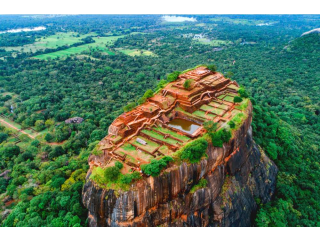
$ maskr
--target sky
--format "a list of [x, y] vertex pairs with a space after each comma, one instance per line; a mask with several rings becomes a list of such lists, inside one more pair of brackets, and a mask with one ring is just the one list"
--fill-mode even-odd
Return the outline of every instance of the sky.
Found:
[[125, 0], [117, 1], [95, 0], [56, 0], [52, 1], [40, 0], [11, 0], [9, 1], [1, 1], [0, 14], [303, 14], [319, 14], [319, 8], [316, 7], [315, 0], [305, 0], [301, 1], [285, 0], [217, 0], [162, 0], [158, 1], [146, 0]]

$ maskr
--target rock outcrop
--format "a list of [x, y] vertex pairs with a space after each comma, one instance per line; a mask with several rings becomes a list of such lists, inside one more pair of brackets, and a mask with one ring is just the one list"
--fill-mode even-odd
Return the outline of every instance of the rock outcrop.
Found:
[[[277, 170], [276, 166], [255, 143], [252, 138], [251, 119], [252, 119], [251, 110], [249, 116], [238, 130], [234, 134], [233, 138], [221, 148], [213, 147], [210, 143], [207, 152], [207, 157], [197, 164], [182, 163], [181, 165], [168, 168], [158, 177], [151, 177], [145, 178], [133, 184], [129, 191], [124, 192], [99, 188], [90, 178], [91, 171], [89, 170], [83, 192], [83, 203], [88, 209], [89, 226], [251, 226], [258, 206], [257, 202], [266, 203], [271, 199], [275, 190], [275, 185]], [[207, 186], [190, 193], [191, 188], [198, 183], [201, 178], [206, 178]]]

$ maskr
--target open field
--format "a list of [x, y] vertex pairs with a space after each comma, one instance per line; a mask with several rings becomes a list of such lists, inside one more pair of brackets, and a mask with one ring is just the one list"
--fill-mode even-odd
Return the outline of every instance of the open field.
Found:
[[95, 36], [98, 34], [94, 33], [84, 34], [80, 35], [80, 34], [74, 32], [70, 32], [64, 33], [61, 32], [47, 37], [44, 37], [37, 39], [35, 43], [17, 47], [5, 47], [4, 49], [7, 51], [28, 52], [35, 52], [40, 50], [51, 49], [55, 49], [55, 48], [63, 46], [68, 45], [68, 46], [82, 41], [80, 40], [82, 39], [89, 36]]
[[278, 22], [274, 21], [267, 22], [262, 20], [253, 20], [236, 18], [222, 17], [216, 17], [209, 19], [213, 22], [221, 22], [233, 24], [240, 25], [247, 25], [251, 26], [256, 25], [260, 26], [267, 25], [272, 25]]
[[211, 40], [207, 38], [203, 38], [199, 39], [193, 39], [194, 42], [201, 44], [211, 45], [212, 46], [217, 47], [230, 44], [232, 43], [231, 41], [219, 40], [217, 39]]
[[79, 54], [83, 52], [97, 51], [101, 51], [106, 53], [110, 55], [114, 55], [114, 53], [110, 51], [107, 47], [107, 46], [111, 46], [118, 38], [123, 37], [125, 36], [123, 35], [121, 36], [101, 37], [94, 37], [95, 43], [91, 43], [69, 48], [64, 50], [54, 52], [40, 55], [33, 57], [41, 60], [45, 60], [49, 58], [53, 59], [59, 57], [61, 58], [69, 56], [75, 54]]
[[130, 56], [155, 56], [157, 55], [152, 52], [147, 50], [131, 49], [122, 49], [120, 48], [115, 50], [119, 50], [118, 51]]

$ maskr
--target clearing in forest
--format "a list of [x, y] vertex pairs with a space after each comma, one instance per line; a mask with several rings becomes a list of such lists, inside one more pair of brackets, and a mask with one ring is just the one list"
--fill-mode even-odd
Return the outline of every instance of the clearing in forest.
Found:
[[124, 37], [124, 35], [120, 36], [102, 37], [93, 37], [94, 43], [92, 43], [81, 45], [76, 47], [72, 47], [67, 49], [54, 52], [35, 56], [33, 57], [41, 60], [45, 60], [49, 58], [53, 59], [59, 57], [61, 58], [69, 56], [75, 54], [85, 53], [89, 53], [93, 51], [98, 51], [103, 52], [109, 55], [114, 55], [114, 53], [110, 51], [108, 47], [106, 46], [112, 46], [115, 41], [119, 38]]
[[74, 32], [60, 32], [50, 36], [36, 39], [35, 43], [16, 47], [7, 47], [3, 48], [7, 51], [26, 52], [33, 52], [33, 53], [40, 50], [51, 49], [55, 49], [62, 46], [69, 46], [73, 44], [81, 42], [81, 38], [82, 39], [89, 36], [95, 36], [98, 34], [94, 33], [85, 34], [81, 34]]
[[132, 49], [124, 49], [120, 48], [115, 50], [119, 50], [118, 51], [130, 56], [155, 56], [157, 55], [152, 52], [148, 50]]

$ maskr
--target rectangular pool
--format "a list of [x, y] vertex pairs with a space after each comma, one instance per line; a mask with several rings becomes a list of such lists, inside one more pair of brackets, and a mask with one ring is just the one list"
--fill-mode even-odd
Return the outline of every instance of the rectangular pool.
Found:
[[201, 126], [193, 122], [180, 118], [176, 118], [172, 120], [168, 123], [168, 126], [172, 127], [187, 133], [190, 134], [192, 134]]

